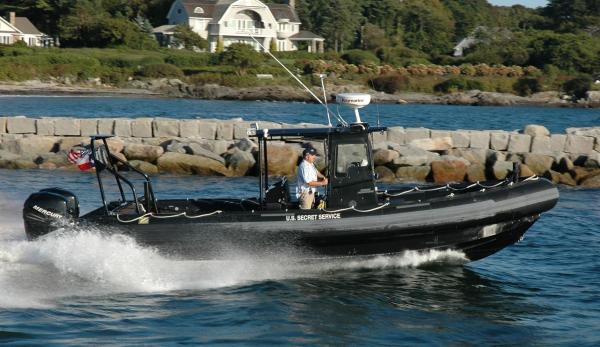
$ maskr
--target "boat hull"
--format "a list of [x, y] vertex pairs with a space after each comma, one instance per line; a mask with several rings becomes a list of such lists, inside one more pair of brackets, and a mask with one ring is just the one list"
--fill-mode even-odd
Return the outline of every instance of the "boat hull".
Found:
[[366, 212], [353, 210], [339, 211], [259, 211], [232, 213], [200, 219], [179, 218], [175, 219], [151, 219], [126, 223], [120, 222], [113, 216], [98, 216], [87, 220], [91, 225], [102, 226], [102, 230], [129, 235], [141, 244], [155, 247], [165, 254], [190, 258], [217, 259], [242, 254], [262, 255], [267, 254], [279, 254], [310, 258], [328, 256], [358, 256], [399, 253], [409, 250], [424, 251], [433, 249], [440, 250], [451, 249], [461, 251], [471, 260], [477, 260], [490, 255], [518, 241], [542, 213], [552, 208], [558, 200], [558, 190], [547, 180], [538, 180], [484, 193], [478, 191], [458, 197], [443, 196], [427, 200], [419, 199], [418, 194], [398, 201], [390, 200], [384, 208]]

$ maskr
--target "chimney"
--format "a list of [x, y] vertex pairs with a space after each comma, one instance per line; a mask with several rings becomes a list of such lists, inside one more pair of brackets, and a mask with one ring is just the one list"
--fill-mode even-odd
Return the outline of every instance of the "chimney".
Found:
[[289, 6], [293, 9], [295, 9], [295, 0], [288, 0], [288, 2]]
[[9, 12], [9, 20], [10, 24], [14, 26], [16, 21], [16, 13], [14, 12]]

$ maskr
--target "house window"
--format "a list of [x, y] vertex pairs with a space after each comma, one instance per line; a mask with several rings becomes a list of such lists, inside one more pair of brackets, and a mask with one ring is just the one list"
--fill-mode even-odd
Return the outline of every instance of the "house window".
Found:
[[196, 14], [204, 14], [204, 10], [200, 7], [195, 7], [194, 12]]
[[178, 14], [181, 14], [182, 13], [182, 9], [180, 7], [177, 11]]

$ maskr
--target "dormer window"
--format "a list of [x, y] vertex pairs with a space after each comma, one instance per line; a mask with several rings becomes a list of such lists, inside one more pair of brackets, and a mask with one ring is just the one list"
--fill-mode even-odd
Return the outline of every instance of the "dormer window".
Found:
[[204, 14], [204, 10], [200, 7], [195, 7], [194, 12], [196, 14]]

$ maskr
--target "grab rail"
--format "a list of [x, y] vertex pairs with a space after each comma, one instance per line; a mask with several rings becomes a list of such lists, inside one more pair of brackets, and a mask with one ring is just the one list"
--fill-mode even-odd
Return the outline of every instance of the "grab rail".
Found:
[[[120, 193], [123, 204], [127, 201], [122, 186], [121, 181], [128, 185], [131, 190], [136, 208], [136, 212], [140, 215], [142, 214], [135, 187], [132, 182], [118, 172], [116, 162], [125, 166], [130, 170], [142, 176], [144, 180], [144, 194], [147, 210], [158, 213], [156, 201], [149, 176], [145, 173], [111, 153], [106, 139], [113, 136], [91, 136], [91, 149], [92, 155], [96, 168], [96, 173], [103, 203], [106, 213], [110, 214], [104, 190], [102, 179], [100, 175], [103, 170], [106, 170], [114, 176]], [[95, 147], [95, 140], [102, 140], [107, 155], [105, 159], [109, 162], [107, 164], [97, 157], [97, 151], [102, 147]]]

